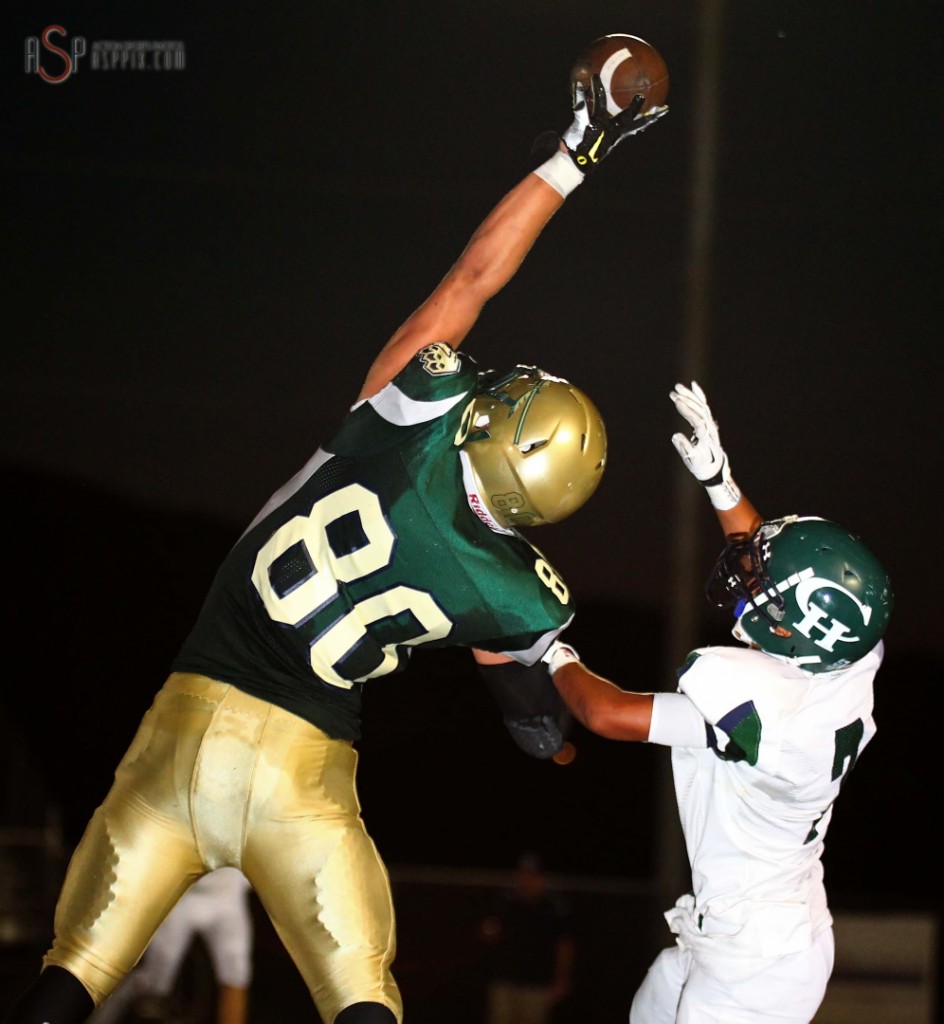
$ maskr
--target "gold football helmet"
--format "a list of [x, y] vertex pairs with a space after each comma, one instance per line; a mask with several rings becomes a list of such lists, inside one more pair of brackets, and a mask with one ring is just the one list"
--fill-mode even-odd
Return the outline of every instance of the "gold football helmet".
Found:
[[514, 527], [531, 526], [563, 520], [586, 502], [599, 484], [606, 461], [606, 433], [599, 411], [584, 393], [565, 380], [550, 375], [535, 367], [519, 365], [512, 373], [486, 385], [467, 407], [456, 441], [467, 455], [480, 495], [498, 524]]

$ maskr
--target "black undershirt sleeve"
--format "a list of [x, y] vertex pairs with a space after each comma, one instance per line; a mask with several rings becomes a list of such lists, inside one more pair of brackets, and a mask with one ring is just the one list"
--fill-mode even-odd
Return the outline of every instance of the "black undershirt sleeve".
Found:
[[477, 663], [479, 674], [498, 705], [505, 725], [515, 742], [526, 754], [541, 759], [549, 759], [561, 750], [572, 719], [552, 682], [545, 666], [541, 661], [532, 666], [524, 666], [516, 662], [485, 665]]

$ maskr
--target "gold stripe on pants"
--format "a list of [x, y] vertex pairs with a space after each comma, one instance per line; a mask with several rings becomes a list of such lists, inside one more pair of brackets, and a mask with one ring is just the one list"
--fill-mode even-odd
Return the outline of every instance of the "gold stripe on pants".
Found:
[[357, 753], [348, 741], [334, 740], [301, 718], [227, 685], [196, 675], [173, 673], [158, 694], [120, 764], [111, 790], [92, 818], [74, 854], [56, 910], [54, 943], [44, 963], [62, 966], [79, 978], [99, 1004], [136, 963], [157, 927], [189, 885], [207, 871], [225, 865], [237, 866], [247, 876], [303, 977], [324, 1020], [331, 1022], [343, 1007], [359, 1001], [381, 1002], [402, 1018], [401, 1000], [390, 970], [395, 953], [395, 926], [388, 875], [361, 819], [355, 784]]

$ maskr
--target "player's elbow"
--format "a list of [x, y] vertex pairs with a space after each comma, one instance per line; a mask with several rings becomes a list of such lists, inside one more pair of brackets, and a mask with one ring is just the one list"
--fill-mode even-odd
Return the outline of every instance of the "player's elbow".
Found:
[[578, 717], [584, 726], [590, 731], [605, 738], [611, 738], [615, 725], [615, 718], [612, 705], [609, 701], [598, 701], [585, 702], [579, 710]]
[[553, 677], [554, 684], [570, 710], [586, 729], [604, 738], [619, 740], [643, 741], [647, 739], [652, 710], [652, 695], [624, 690], [613, 683], [596, 675], [579, 662], [570, 662], [559, 667]]

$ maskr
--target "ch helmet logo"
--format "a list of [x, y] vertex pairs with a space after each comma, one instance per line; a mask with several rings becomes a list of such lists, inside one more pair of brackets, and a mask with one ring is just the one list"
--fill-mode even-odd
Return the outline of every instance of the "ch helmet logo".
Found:
[[[794, 590], [794, 599], [801, 615], [799, 621], [791, 622], [790, 626], [819, 647], [832, 653], [837, 642], [856, 643], [862, 638], [858, 635], [851, 635], [851, 626], [836, 615], [836, 594], [846, 597], [857, 611], [863, 625], [868, 625], [872, 615], [872, 608], [863, 602], [853, 593], [834, 580], [814, 575], [814, 568], [808, 566], [775, 585], [774, 590], [781, 597]], [[745, 605], [745, 612], [754, 609], [763, 611], [771, 596], [761, 593]], [[775, 609], [766, 609], [772, 618], [780, 619], [783, 613]], [[815, 594], [820, 594], [820, 604], [813, 599]]]
[[[849, 590], [832, 580], [812, 576], [801, 579], [797, 584], [795, 597], [803, 618], [792, 626], [818, 646], [832, 654], [837, 643], [855, 643], [861, 639], [861, 635], [849, 635], [852, 627], [839, 619], [835, 614], [813, 601], [812, 597], [817, 591], [828, 590], [845, 596], [858, 611], [862, 624], [868, 626], [873, 610]], [[820, 635], [815, 637], [811, 635], [815, 629]]]

